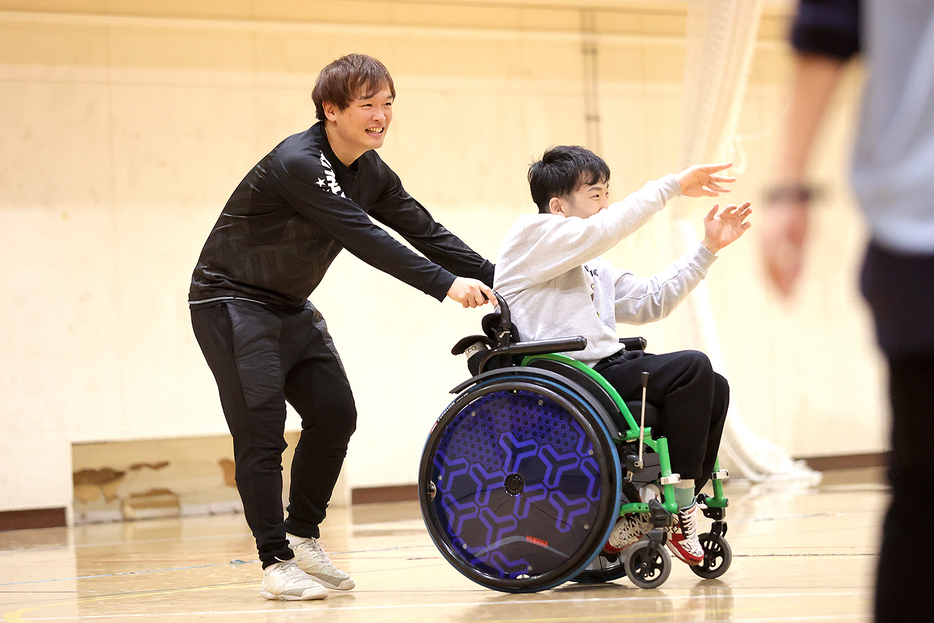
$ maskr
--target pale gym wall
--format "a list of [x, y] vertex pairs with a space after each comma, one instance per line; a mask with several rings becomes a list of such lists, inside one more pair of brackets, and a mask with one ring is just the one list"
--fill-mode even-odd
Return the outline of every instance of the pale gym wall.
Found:
[[[72, 445], [97, 442], [155, 440], [225, 436], [226, 430], [212, 378], [191, 334], [186, 303], [188, 280], [203, 241], [232, 189], [251, 166], [281, 139], [313, 123], [310, 88], [320, 67], [342, 54], [359, 50], [381, 58], [393, 73], [398, 93], [393, 125], [381, 154], [437, 219], [491, 259], [510, 221], [532, 208], [524, 178], [528, 163], [552, 143], [588, 144], [582, 23], [595, 31], [600, 150], [613, 169], [612, 190], [616, 198], [677, 167], [681, 122], [685, 16], [684, 2], [540, 0], [306, 1], [0, 0], [0, 257], [3, 267], [0, 321], [0, 511], [72, 507]], [[865, 233], [844, 184], [846, 157], [860, 76], [854, 69], [837, 101], [814, 162], [814, 179], [826, 186], [802, 288], [794, 304], [784, 303], [764, 286], [756, 231], [723, 253], [707, 280], [735, 406], [750, 428], [801, 458], [882, 452], [886, 446], [882, 372], [854, 280]], [[436, 301], [343, 254], [313, 297], [331, 328], [355, 389], [361, 416], [345, 469], [346, 488], [413, 484], [421, 448], [432, 422], [451, 398], [446, 392], [466, 376], [466, 366], [448, 350], [459, 337], [476, 331], [483, 312]], [[739, 126], [741, 175], [731, 199], [760, 201], [779, 140], [790, 66], [783, 38], [787, 5], [768, 2]], [[657, 248], [665, 233], [663, 220], [613, 252], [612, 257], [644, 272], [661, 269], [675, 252]], [[657, 351], [680, 347], [662, 326], [622, 330], [647, 335]], [[697, 201], [697, 222], [711, 202]]]

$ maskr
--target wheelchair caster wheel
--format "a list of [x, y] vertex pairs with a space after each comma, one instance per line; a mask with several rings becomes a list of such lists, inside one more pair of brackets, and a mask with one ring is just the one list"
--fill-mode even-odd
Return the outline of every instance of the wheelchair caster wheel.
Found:
[[624, 564], [626, 574], [636, 586], [646, 589], [656, 588], [666, 581], [670, 574], [672, 566], [671, 559], [666, 549], [648, 542], [640, 542], [629, 548]]
[[704, 559], [699, 565], [690, 567], [692, 571], [698, 576], [705, 579], [715, 579], [724, 574], [730, 566], [732, 559], [732, 554], [730, 545], [721, 535], [713, 533], [705, 533], [699, 536], [699, 540], [704, 551]]
[[621, 578], [626, 575], [624, 560], [627, 552], [621, 552], [615, 560], [611, 561], [602, 554], [598, 555], [592, 562], [575, 576], [570, 581], [583, 584], [596, 584], [610, 582]]

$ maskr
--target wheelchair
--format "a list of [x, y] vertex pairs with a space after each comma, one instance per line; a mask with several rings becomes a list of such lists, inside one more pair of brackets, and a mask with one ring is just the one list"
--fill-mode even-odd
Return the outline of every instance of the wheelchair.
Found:
[[[673, 564], [665, 545], [677, 509], [672, 485], [680, 478], [671, 472], [666, 438], [652, 436], [651, 424], [657, 421], [658, 411], [644, 400], [626, 403], [600, 373], [562, 353], [585, 349], [585, 337], [527, 342], [519, 341], [505, 300], [496, 294], [500, 311], [483, 317], [483, 334], [461, 339], [451, 353], [467, 355], [471, 378], [451, 390], [456, 396], [433, 425], [420, 460], [418, 484], [420, 508], [431, 539], [443, 557], [466, 577], [492, 590], [514, 593], [543, 591], [569, 581], [601, 584], [625, 577], [640, 588], [657, 588], [668, 578]], [[710, 531], [699, 536], [705, 559], [690, 570], [703, 579], [719, 578], [729, 567], [733, 556], [728, 541], [723, 482], [729, 475], [717, 465], [711, 480], [714, 495], [698, 495], [699, 508], [712, 522]], [[608, 552], [604, 547], [617, 520], [629, 513], [646, 513], [654, 529], [620, 553]], [[643, 338], [621, 340], [627, 349], [645, 349]], [[639, 493], [653, 488], [661, 494], [643, 501]], [[652, 381], [643, 372], [643, 386]]]

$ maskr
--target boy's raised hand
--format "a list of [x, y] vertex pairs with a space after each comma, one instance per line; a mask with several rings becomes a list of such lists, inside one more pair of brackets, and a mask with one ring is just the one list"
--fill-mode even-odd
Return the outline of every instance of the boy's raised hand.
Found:
[[729, 205], [717, 214], [719, 206], [715, 204], [705, 217], [704, 222], [705, 235], [702, 243], [711, 253], [715, 254], [739, 238], [745, 231], [751, 227], [751, 223], [745, 220], [752, 212], [748, 201], [738, 207], [734, 205]]
[[732, 166], [732, 162], [718, 164], [694, 165], [676, 175], [681, 187], [681, 194], [688, 197], [717, 196], [722, 192], [729, 192], [729, 189], [721, 184], [735, 182], [735, 177], [716, 175], [720, 172]]

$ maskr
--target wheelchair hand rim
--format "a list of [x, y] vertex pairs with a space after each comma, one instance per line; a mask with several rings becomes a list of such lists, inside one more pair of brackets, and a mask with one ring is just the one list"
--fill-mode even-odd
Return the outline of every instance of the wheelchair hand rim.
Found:
[[[508, 592], [530, 592], [553, 587], [568, 579], [585, 567], [599, 554], [613, 525], [621, 496], [621, 472], [613, 441], [599, 417], [586, 402], [567, 388], [546, 379], [537, 378], [534, 374], [526, 376], [511, 375], [500, 379], [490, 379], [465, 391], [455, 399], [438, 419], [425, 445], [419, 471], [419, 495], [423, 516], [431, 538], [445, 559], [464, 575], [481, 585]], [[460, 430], [449, 433], [448, 428], [456, 418], [465, 419], [464, 410], [481, 400], [505, 392], [524, 392], [549, 400], [579, 427], [579, 433], [585, 437], [594, 456], [593, 463], [600, 461], [595, 470], [599, 475], [599, 494], [587, 519], [592, 522], [588, 533], [565, 561], [543, 569], [532, 569], [533, 573], [506, 573], [504, 569], [470, 560], [475, 554], [495, 556], [502, 552], [476, 548], [477, 543], [461, 542], [448, 524], [451, 518], [436, 503], [430, 490], [439, 474], [436, 464], [439, 446], [448, 434], [459, 434]], [[520, 487], [515, 470], [507, 470], [505, 465], [502, 474], [505, 480], [512, 478], [511, 487]], [[531, 483], [520, 483], [534, 487], [541, 485], [534, 477]], [[545, 539], [537, 539], [544, 548], [549, 544]], [[496, 549], [502, 542], [486, 542]], [[593, 472], [592, 462], [581, 459]], [[525, 534], [533, 544], [537, 538]], [[524, 547], [521, 542], [512, 547]], [[485, 512], [478, 508], [477, 514]]]

